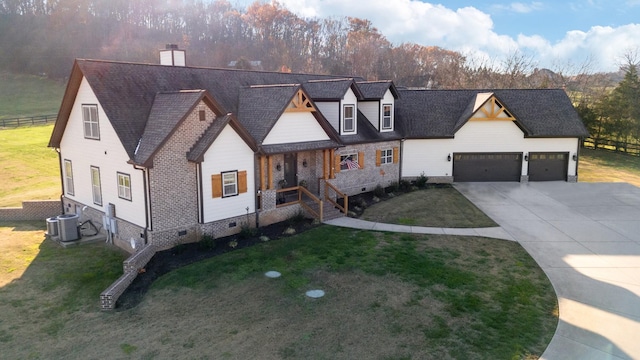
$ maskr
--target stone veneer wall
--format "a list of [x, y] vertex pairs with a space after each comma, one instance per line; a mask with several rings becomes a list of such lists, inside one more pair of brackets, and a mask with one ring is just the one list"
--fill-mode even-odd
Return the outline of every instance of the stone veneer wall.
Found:
[[[384, 164], [378, 167], [376, 165], [376, 150], [380, 150], [394, 148], [400, 148], [400, 141], [391, 141], [387, 142], [383, 142], [364, 144], [352, 145], [336, 150], [334, 155], [340, 155], [353, 153], [364, 152], [364, 167], [361, 169], [347, 170], [343, 170], [335, 174], [335, 178], [328, 181], [340, 190], [348, 195], [353, 195], [374, 190], [377, 185], [385, 187], [399, 181], [400, 167], [400, 161], [395, 164]], [[318, 155], [321, 164], [322, 158], [322, 153]], [[400, 153], [398, 158], [401, 159]], [[333, 166], [334, 159], [331, 164]]]
[[38, 200], [34, 201], [22, 201], [22, 207], [16, 207], [0, 208], [0, 220], [5, 221], [17, 221], [44, 220], [47, 218], [56, 216], [61, 214], [62, 210], [60, 200]]

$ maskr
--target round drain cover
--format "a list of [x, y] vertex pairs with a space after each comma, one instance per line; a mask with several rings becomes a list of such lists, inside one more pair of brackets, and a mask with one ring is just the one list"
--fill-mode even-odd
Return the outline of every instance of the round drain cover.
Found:
[[269, 278], [277, 278], [281, 276], [281, 273], [276, 271], [269, 271], [265, 273], [265, 276]]
[[310, 290], [306, 292], [306, 296], [310, 297], [311, 298], [319, 298], [324, 296], [325, 294], [326, 293], [322, 290]]

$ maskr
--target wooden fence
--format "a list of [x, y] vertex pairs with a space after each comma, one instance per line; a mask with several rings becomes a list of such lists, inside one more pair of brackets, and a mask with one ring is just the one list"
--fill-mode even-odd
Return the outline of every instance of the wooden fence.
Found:
[[41, 115], [28, 117], [24, 117], [4, 119], [0, 119], [0, 128], [13, 128], [23, 126], [38, 125], [45, 124], [56, 121], [57, 114], [49, 114], [47, 115]]
[[604, 139], [585, 138], [583, 142], [583, 147], [585, 148], [596, 149], [609, 150], [609, 151], [625, 153], [631, 155], [640, 156], [640, 143], [636, 142], [631, 143], [627, 142]]

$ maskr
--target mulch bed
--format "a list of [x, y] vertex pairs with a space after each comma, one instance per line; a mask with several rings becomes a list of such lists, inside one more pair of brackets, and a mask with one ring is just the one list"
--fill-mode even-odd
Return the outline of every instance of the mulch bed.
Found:
[[[116, 302], [116, 310], [121, 311], [130, 309], [138, 305], [142, 300], [153, 282], [162, 275], [184, 266], [206, 259], [232, 251], [248, 247], [263, 242], [260, 238], [265, 235], [271, 242], [291, 235], [284, 234], [286, 229], [293, 228], [297, 234], [317, 226], [311, 219], [299, 220], [295, 221], [285, 221], [271, 225], [258, 228], [255, 233], [250, 236], [239, 234], [214, 240], [210, 243], [204, 244], [200, 242], [183, 244], [167, 250], [157, 252], [145, 267], [143, 272], [139, 273], [137, 277]], [[228, 245], [232, 241], [236, 241], [237, 245], [234, 249]]]
[[[285, 235], [284, 231], [290, 227], [295, 229], [295, 235], [316, 226], [311, 219], [297, 219], [293, 221], [285, 221], [271, 225], [258, 228], [255, 233], [250, 236], [240, 234], [213, 240], [214, 244], [204, 244], [200, 242], [179, 245], [171, 249], [157, 252], [137, 277], [116, 302], [116, 310], [125, 310], [133, 308], [139, 304], [153, 282], [161, 276], [171, 271], [187, 265], [231, 251], [248, 247], [262, 242], [259, 237], [266, 236], [272, 241], [292, 235]], [[383, 192], [368, 192], [349, 197], [349, 216], [359, 218], [366, 208], [376, 203], [415, 189], [408, 186], [392, 188], [388, 188]], [[446, 187], [451, 185], [445, 184], [427, 184], [424, 188]], [[237, 245], [234, 249], [228, 245], [233, 240], [237, 241]]]

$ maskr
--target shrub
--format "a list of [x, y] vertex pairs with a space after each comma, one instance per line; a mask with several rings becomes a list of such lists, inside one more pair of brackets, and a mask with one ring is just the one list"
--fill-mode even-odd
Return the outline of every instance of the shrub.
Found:
[[198, 244], [199, 249], [204, 251], [216, 249], [217, 244], [215, 240], [215, 237], [211, 235], [204, 235]]
[[399, 187], [399, 183], [397, 181], [393, 181], [387, 188], [387, 193], [393, 193], [397, 191], [398, 191]]
[[298, 212], [289, 218], [287, 220], [289, 225], [292, 225], [301, 223], [305, 221], [306, 219], [304, 212], [300, 211], [298, 211]]
[[249, 226], [249, 225], [245, 223], [241, 227], [241, 229], [238, 235], [239, 239], [245, 239], [253, 237], [258, 234], [257, 233], [258, 229]]
[[411, 185], [410, 181], [404, 179], [400, 181], [399, 186], [400, 189], [405, 192], [409, 192], [411, 189]]
[[374, 196], [378, 198], [381, 198], [385, 196], [386, 194], [385, 190], [381, 185], [377, 185], [374, 189], [373, 192]]
[[428, 179], [425, 175], [423, 171], [418, 178], [416, 180], [416, 186], [419, 188], [425, 188], [428, 181]]

